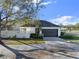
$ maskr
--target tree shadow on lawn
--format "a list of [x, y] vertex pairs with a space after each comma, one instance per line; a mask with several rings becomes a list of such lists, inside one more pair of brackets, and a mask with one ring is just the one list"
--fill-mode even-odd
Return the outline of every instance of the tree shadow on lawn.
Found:
[[16, 58], [14, 59], [23, 59], [21, 58], [28, 59], [33, 59], [35, 58], [28, 57], [21, 53], [19, 53], [19, 51], [9, 47], [2, 42], [2, 40], [0, 40], [0, 44], [9, 50], [15, 54]]
[[[26, 45], [36, 48], [37, 51], [37, 49], [42, 50], [46, 50], [45, 46], [44, 48], [41, 48], [37, 46], [35, 46], [31, 44], [31, 45], [23, 42], [19, 40], [16, 40], [19, 42], [25, 45]], [[38, 44], [37, 43], [37, 45], [38, 45]]]

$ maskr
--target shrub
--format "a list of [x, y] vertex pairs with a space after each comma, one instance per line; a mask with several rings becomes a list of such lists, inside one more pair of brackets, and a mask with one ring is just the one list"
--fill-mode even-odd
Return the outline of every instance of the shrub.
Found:
[[12, 37], [8, 37], [8, 39], [16, 40], [16, 35]]
[[66, 32], [61, 32], [61, 36], [63, 36], [65, 33]]
[[43, 39], [43, 36], [35, 33], [32, 33], [30, 36], [30, 38], [39, 39]]
[[74, 39], [74, 36], [72, 35], [64, 35], [62, 36], [61, 37], [61, 38], [66, 39]]

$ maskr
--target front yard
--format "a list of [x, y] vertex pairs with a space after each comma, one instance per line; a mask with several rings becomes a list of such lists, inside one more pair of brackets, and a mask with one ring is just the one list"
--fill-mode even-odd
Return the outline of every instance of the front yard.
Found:
[[69, 33], [65, 33], [59, 38], [61, 38], [68, 42], [75, 42], [79, 43], [79, 36], [76, 32], [76, 34], [71, 32]]
[[74, 40], [76, 39], [72, 40], [74, 39], [70, 40], [72, 39], [68, 39], [64, 41], [69, 42], [75, 42], [79, 43], [79, 40]]
[[2, 40], [4, 44], [11, 45], [23, 45], [36, 44], [40, 44], [44, 43], [43, 39], [19, 39], [21, 40], [17, 39], [13, 40], [14, 39], [11, 39], [7, 40]]

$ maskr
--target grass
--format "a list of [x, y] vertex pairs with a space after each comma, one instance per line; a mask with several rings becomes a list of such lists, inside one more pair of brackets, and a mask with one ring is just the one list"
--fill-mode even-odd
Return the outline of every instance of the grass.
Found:
[[25, 39], [27, 40], [23, 39], [24, 40], [20, 39], [21, 40], [17, 39], [15, 40], [11, 39], [13, 40], [9, 39], [10, 40], [1, 40], [5, 43], [3, 44], [12, 45], [24, 45], [37, 44], [41, 44], [45, 42], [41, 39]]
[[79, 40], [79, 36], [72, 35], [68, 34], [65, 35], [63, 35], [59, 37], [67, 40], [75, 40], [73, 39]]
[[64, 35], [59, 38], [61, 38], [65, 40], [65, 41], [74, 42], [78, 42], [79, 44], [79, 36], [69, 35]]
[[76, 39], [72, 40], [68, 40], [70, 39], [66, 40], [65, 41], [69, 42], [67, 41], [72, 42], [78, 42], [79, 44], [79, 40], [74, 40]]

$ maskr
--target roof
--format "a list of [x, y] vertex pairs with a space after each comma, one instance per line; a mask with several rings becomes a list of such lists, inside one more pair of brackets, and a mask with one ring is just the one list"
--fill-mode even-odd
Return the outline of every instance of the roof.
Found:
[[[40, 24], [41, 27], [59, 27], [59, 25], [54, 24], [50, 22], [43, 20], [38, 20]], [[29, 25], [26, 24], [22, 26], [24, 27], [35, 27], [35, 25], [31, 23], [32, 24], [27, 24]], [[34, 19], [34, 21], [35, 21], [35, 20]]]
[[44, 20], [40, 20], [41, 27], [60, 27], [60, 26], [52, 23]]

